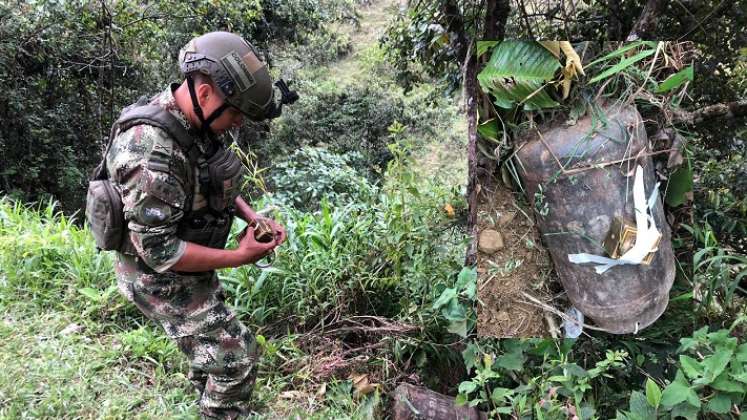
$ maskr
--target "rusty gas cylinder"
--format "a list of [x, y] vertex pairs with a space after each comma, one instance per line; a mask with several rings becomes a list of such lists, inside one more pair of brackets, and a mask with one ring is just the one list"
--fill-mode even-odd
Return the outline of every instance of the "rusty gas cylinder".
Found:
[[636, 166], [642, 166], [645, 191], [647, 199], [656, 184], [653, 162], [642, 118], [634, 107], [600, 106], [605, 117], [587, 115], [571, 126], [560, 124], [531, 130], [523, 137], [516, 154], [520, 164], [516, 166], [545, 243], [549, 250], [557, 272], [571, 302], [598, 326], [612, 333], [635, 333], [653, 323], [665, 310], [675, 273], [671, 234], [667, 224], [661, 199], [657, 198], [651, 212], [657, 228], [662, 233], [657, 249], [643, 264], [615, 266], [599, 275], [591, 264], [576, 264], [569, 261], [569, 254], [586, 253], [615, 258], [620, 255], [608, 255], [603, 244], [610, 245], [611, 230], [620, 229], [619, 221], [635, 220], [632, 190]]

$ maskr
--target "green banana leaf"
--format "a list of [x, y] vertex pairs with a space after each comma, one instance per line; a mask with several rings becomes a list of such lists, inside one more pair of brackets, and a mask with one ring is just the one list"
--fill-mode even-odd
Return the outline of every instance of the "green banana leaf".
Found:
[[495, 105], [504, 108], [510, 109], [519, 104], [523, 103], [525, 110], [529, 111], [544, 108], [558, 107], [559, 103], [553, 100], [546, 91], [544, 87], [554, 76], [560, 65], [559, 61], [546, 49], [538, 43], [533, 41], [508, 40], [502, 42], [493, 48], [492, 55], [486, 66], [477, 76], [479, 82], [483, 90], [493, 95], [495, 99]]

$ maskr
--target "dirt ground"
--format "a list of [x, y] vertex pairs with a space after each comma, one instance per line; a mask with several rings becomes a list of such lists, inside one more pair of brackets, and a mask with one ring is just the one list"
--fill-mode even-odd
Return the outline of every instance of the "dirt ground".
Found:
[[516, 198], [515, 193], [494, 177], [488, 185], [481, 185], [478, 195], [477, 218], [479, 240], [488, 228], [499, 232], [503, 240], [503, 247], [492, 254], [486, 253], [483, 246], [478, 247], [477, 267], [478, 277], [478, 310], [477, 333], [481, 336], [504, 337], [542, 337], [559, 336], [559, 318], [540, 308], [537, 303], [533, 303], [526, 295], [532, 296], [539, 301], [551, 306], [557, 297], [552, 293], [561, 289], [553, 271], [549, 253], [542, 247], [540, 237], [529, 209], [522, 208]]

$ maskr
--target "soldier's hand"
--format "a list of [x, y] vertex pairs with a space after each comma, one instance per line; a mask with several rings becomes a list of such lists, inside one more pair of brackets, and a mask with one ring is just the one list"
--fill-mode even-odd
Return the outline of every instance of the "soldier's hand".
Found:
[[239, 245], [235, 252], [239, 252], [245, 264], [254, 263], [257, 261], [270, 254], [277, 245], [277, 240], [275, 237], [272, 241], [264, 243], [256, 241], [254, 233], [254, 227], [248, 226], [239, 236]]

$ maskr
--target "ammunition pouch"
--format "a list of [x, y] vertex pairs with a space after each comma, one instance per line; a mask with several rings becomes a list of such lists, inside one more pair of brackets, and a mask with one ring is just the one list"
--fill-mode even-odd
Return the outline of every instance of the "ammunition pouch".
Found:
[[233, 207], [229, 207], [225, 212], [219, 213], [208, 210], [193, 212], [185, 216], [179, 224], [177, 234], [180, 239], [207, 247], [221, 249], [225, 247], [230, 231], [233, 220]]
[[244, 175], [244, 171], [240, 161], [236, 155], [223, 146], [207, 160], [207, 168], [209, 176], [209, 191], [208, 202], [211, 209], [218, 212], [222, 212], [233, 205], [233, 202], [239, 193], [241, 182]]

